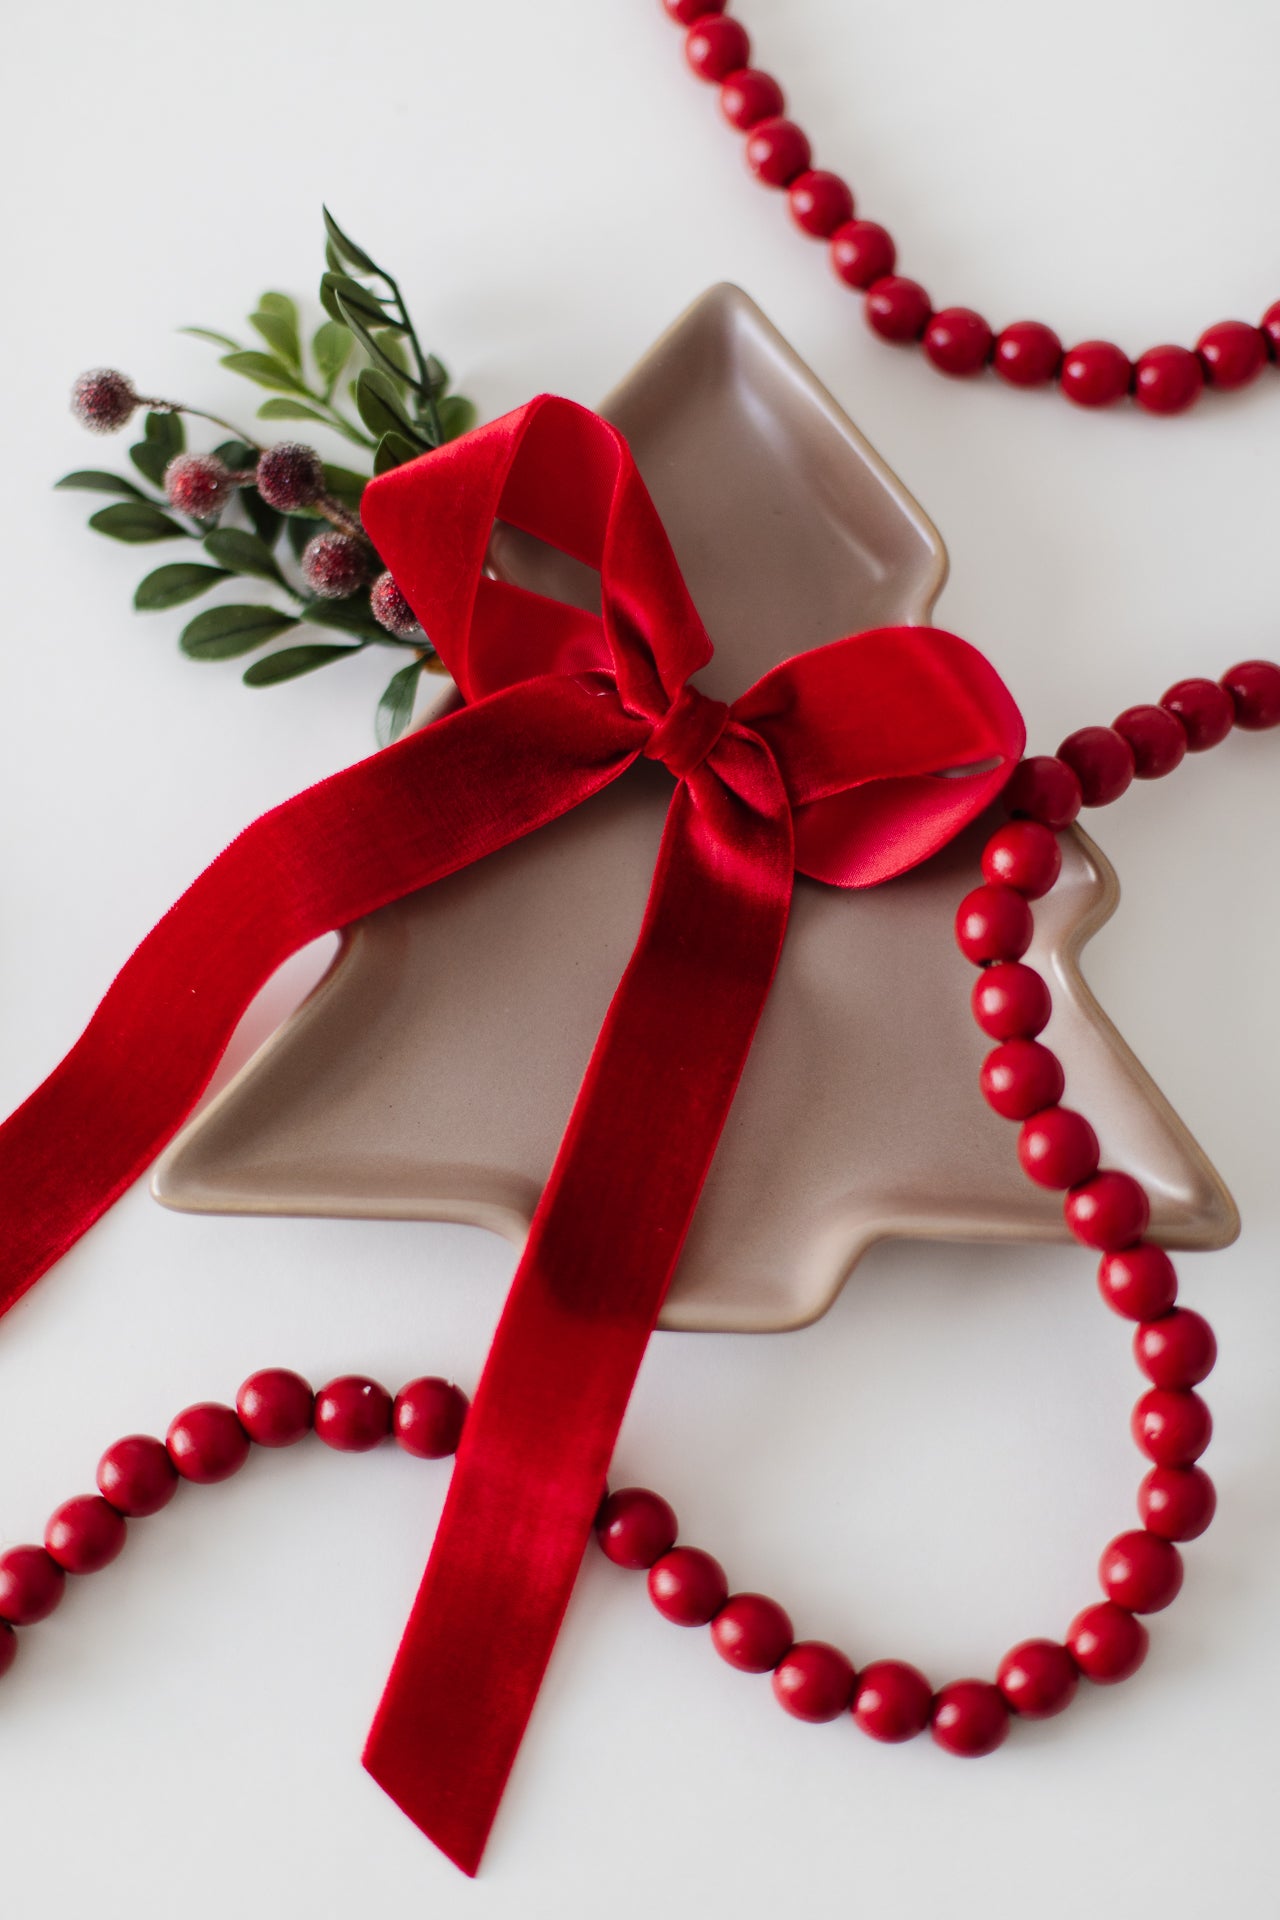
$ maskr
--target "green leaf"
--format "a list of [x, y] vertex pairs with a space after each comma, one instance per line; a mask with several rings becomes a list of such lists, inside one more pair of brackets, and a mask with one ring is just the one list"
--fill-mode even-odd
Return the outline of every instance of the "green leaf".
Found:
[[162, 611], [199, 596], [229, 576], [226, 569], [194, 563], [176, 563], [158, 568], [143, 579], [136, 590], [132, 604], [138, 611]]
[[371, 642], [384, 643], [390, 638], [389, 633], [374, 621], [370, 612], [367, 593], [360, 593], [345, 600], [317, 599], [308, 602], [301, 610], [301, 617], [309, 622], [341, 631]]
[[256, 351], [244, 351], [225, 355], [220, 364], [261, 386], [293, 393], [306, 393], [298, 375], [279, 358]]
[[460, 395], [453, 395], [438, 400], [437, 409], [445, 440], [452, 441], [472, 430], [478, 420], [478, 412], [473, 402]]
[[138, 500], [145, 500], [146, 496], [129, 479], [102, 471], [92, 470], [78, 470], [66, 475], [55, 483], [55, 490], [83, 490], [124, 496]]
[[328, 270], [332, 272], [341, 272], [345, 269], [342, 257], [338, 252], [331, 241], [326, 240], [325, 247], [325, 259]]
[[374, 363], [396, 379], [404, 378], [402, 371], [384, 351], [379, 341], [346, 301], [344, 296], [340, 295], [336, 298], [340, 314]]
[[255, 533], [233, 528], [221, 528], [207, 536], [204, 542], [205, 550], [218, 565], [238, 574], [263, 578], [284, 586], [284, 579], [266, 543]]
[[121, 542], [137, 544], [185, 536], [185, 529], [149, 502], [129, 500], [103, 509], [91, 516], [88, 523], [93, 529]]
[[264, 294], [257, 310], [249, 316], [250, 323], [278, 356], [300, 372], [301, 368], [301, 348], [296, 309], [287, 296], [276, 294]]
[[421, 444], [396, 431], [389, 431], [380, 438], [374, 457], [374, 471], [377, 476], [418, 457], [425, 451]]
[[303, 549], [317, 530], [317, 522], [315, 517], [302, 514], [290, 514], [286, 519], [286, 537], [295, 558], [300, 560]]
[[239, 439], [232, 439], [219, 444], [213, 451], [214, 456], [235, 472], [243, 472], [255, 466], [259, 456], [255, 449]]
[[407, 351], [403, 339], [394, 333], [384, 331], [379, 334], [378, 344], [380, 352], [384, 360], [389, 360], [395, 368], [398, 376], [404, 385], [417, 391], [418, 383], [411, 370]]
[[325, 416], [309, 405], [286, 398], [273, 398], [262, 403], [257, 410], [257, 417], [264, 419], [306, 420], [325, 425], [332, 424]]
[[341, 466], [325, 462], [323, 468], [326, 489], [345, 504], [359, 506], [368, 477]]
[[365, 425], [377, 436], [398, 432], [410, 438], [414, 437], [414, 428], [394, 383], [386, 374], [375, 369], [364, 369], [356, 380], [354, 398], [357, 409]]
[[239, 343], [229, 336], [217, 331], [194, 326], [188, 326], [177, 329], [180, 333], [191, 336], [233, 351], [239, 351]]
[[380, 271], [370, 257], [345, 234], [327, 208], [323, 206], [322, 211], [328, 242], [346, 262], [360, 272], [376, 274]]
[[330, 319], [321, 324], [312, 338], [311, 347], [326, 392], [331, 392], [352, 351], [354, 339], [348, 328], [339, 320]]
[[240, 656], [299, 624], [295, 618], [271, 606], [231, 605], [211, 609], [197, 616], [184, 628], [180, 638], [181, 649], [190, 658], [203, 660], [223, 660]]
[[433, 354], [427, 354], [425, 368], [428, 384], [432, 397], [437, 399], [446, 392], [450, 381], [450, 377], [443, 363]]
[[375, 730], [377, 742], [380, 747], [393, 743], [404, 731], [412, 716], [419, 681], [425, 662], [416, 658], [393, 675], [382, 695], [376, 711]]
[[361, 645], [346, 645], [313, 643], [286, 648], [268, 655], [251, 665], [242, 676], [244, 684], [255, 687], [271, 685], [294, 679], [340, 659], [363, 651]]
[[387, 312], [385, 302], [357, 280], [343, 274], [326, 274], [321, 281], [321, 300], [332, 318], [346, 321], [350, 325], [349, 309], [367, 329], [388, 329], [398, 332], [406, 331], [402, 322]]
[[157, 487], [162, 487], [165, 471], [171, 459], [185, 449], [185, 433], [180, 416], [175, 413], [152, 410], [146, 417], [143, 440], [130, 447], [130, 456], [138, 470]]
[[276, 544], [284, 521], [284, 515], [269, 505], [254, 487], [244, 487], [240, 493], [240, 500], [255, 531], [264, 544], [270, 549]]

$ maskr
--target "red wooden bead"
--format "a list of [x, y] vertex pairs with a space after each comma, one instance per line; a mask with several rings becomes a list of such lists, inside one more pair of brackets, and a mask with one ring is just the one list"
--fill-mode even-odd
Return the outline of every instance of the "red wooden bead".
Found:
[[980, 1086], [983, 1096], [994, 1111], [1006, 1119], [1021, 1120], [1057, 1103], [1064, 1089], [1064, 1075], [1060, 1062], [1050, 1050], [1034, 1040], [1014, 1039], [1001, 1044], [988, 1055], [980, 1072]]
[[705, 16], [723, 13], [727, 0], [663, 0], [664, 9], [676, 23], [687, 28]]
[[656, 1493], [640, 1488], [625, 1488], [606, 1496], [595, 1522], [600, 1548], [615, 1565], [632, 1570], [647, 1570], [671, 1550], [677, 1537], [678, 1527], [676, 1515], [668, 1503]]
[[674, 1624], [690, 1627], [706, 1625], [716, 1616], [728, 1597], [727, 1581], [722, 1567], [711, 1555], [690, 1547], [675, 1547], [660, 1558], [649, 1570], [648, 1589], [651, 1600], [663, 1617]]
[[0, 1677], [7, 1673], [16, 1658], [18, 1647], [17, 1635], [7, 1623], [0, 1622]]
[[263, 1447], [278, 1448], [294, 1444], [312, 1430], [315, 1395], [308, 1382], [295, 1372], [284, 1369], [263, 1369], [249, 1377], [241, 1386], [237, 1395], [237, 1414], [251, 1441]]
[[169, 1427], [166, 1443], [171, 1460], [182, 1478], [197, 1484], [214, 1484], [229, 1478], [245, 1464], [250, 1448], [249, 1438], [233, 1409], [220, 1403], [206, 1402], [190, 1407], [178, 1415]]
[[65, 1573], [43, 1546], [19, 1545], [0, 1555], [0, 1619], [16, 1626], [35, 1624], [49, 1616], [58, 1605], [65, 1589]]
[[1273, 360], [1280, 359], [1280, 300], [1270, 306], [1260, 320], [1260, 329], [1266, 340], [1269, 354]]
[[1165, 708], [1152, 705], [1138, 705], [1125, 710], [1113, 722], [1114, 731], [1126, 741], [1133, 755], [1135, 777], [1143, 780], [1163, 777], [1180, 765], [1187, 749], [1187, 736], [1179, 719]]
[[1129, 389], [1132, 370], [1127, 358], [1117, 346], [1103, 341], [1087, 341], [1068, 351], [1063, 358], [1059, 376], [1062, 391], [1076, 404], [1092, 409], [1116, 403]]
[[1209, 1476], [1196, 1466], [1181, 1468], [1157, 1466], [1151, 1469], [1141, 1484], [1138, 1497], [1139, 1515], [1147, 1531], [1164, 1539], [1184, 1542], [1199, 1537], [1209, 1526], [1216, 1510], [1216, 1492]]
[[1192, 1309], [1176, 1308], [1162, 1317], [1144, 1322], [1134, 1332], [1134, 1353], [1139, 1366], [1155, 1386], [1170, 1388], [1197, 1386], [1212, 1371], [1217, 1355], [1216, 1339], [1207, 1321]]
[[44, 1545], [49, 1554], [65, 1572], [81, 1576], [96, 1572], [112, 1562], [122, 1550], [126, 1540], [127, 1523], [118, 1510], [100, 1495], [84, 1495], [64, 1502], [51, 1517], [46, 1527]]
[[783, 91], [773, 76], [761, 70], [747, 67], [729, 74], [722, 83], [720, 97], [721, 110], [729, 124], [741, 131], [748, 132], [763, 120], [783, 115], [785, 105]]
[[1019, 764], [1004, 791], [1004, 802], [1012, 816], [1025, 816], [1040, 822], [1054, 832], [1063, 830], [1075, 820], [1082, 804], [1080, 784], [1073, 770], [1055, 756], [1029, 756]]
[[853, 1717], [865, 1733], [884, 1743], [900, 1743], [919, 1735], [928, 1724], [932, 1710], [932, 1689], [924, 1675], [908, 1663], [891, 1660], [871, 1662], [858, 1676], [852, 1706]]
[[1099, 1564], [1099, 1577], [1109, 1599], [1130, 1612], [1147, 1613], [1163, 1610], [1177, 1595], [1183, 1582], [1183, 1563], [1177, 1548], [1172, 1543], [1143, 1530], [1131, 1530], [1113, 1540], [1104, 1551]]
[[1214, 325], [1205, 330], [1197, 343], [1197, 351], [1209, 383], [1216, 389], [1226, 391], [1237, 389], [1249, 383], [1261, 372], [1267, 361], [1267, 341], [1260, 328], [1241, 321], [1228, 320]]
[[1009, 887], [989, 884], [972, 890], [961, 903], [956, 916], [955, 928], [957, 941], [966, 958], [977, 965], [1019, 959], [1030, 944], [1034, 930], [1031, 912], [1023, 895]]
[[750, 54], [750, 41], [745, 29], [735, 20], [723, 17], [715, 10], [706, 9], [690, 28], [685, 41], [686, 58], [695, 75], [707, 81], [722, 81], [731, 73], [748, 66]]
[[1103, 1298], [1113, 1310], [1124, 1317], [1136, 1320], [1147, 1320], [1168, 1312], [1175, 1302], [1177, 1291], [1176, 1273], [1168, 1254], [1154, 1245], [1144, 1244], [1105, 1254], [1099, 1266], [1098, 1285]]
[[831, 238], [830, 256], [835, 273], [849, 286], [864, 290], [892, 272], [896, 261], [896, 251], [893, 240], [885, 228], [877, 223], [864, 220], [852, 220], [835, 230]]
[[1186, 732], [1190, 752], [1202, 752], [1214, 747], [1226, 738], [1235, 722], [1235, 711], [1231, 695], [1219, 684], [1203, 678], [1189, 678], [1175, 684], [1163, 695], [1160, 705], [1178, 717]]
[[1134, 755], [1127, 741], [1111, 727], [1087, 726], [1069, 735], [1058, 748], [1058, 757], [1072, 769], [1078, 779], [1084, 804], [1093, 807], [1109, 804], [1125, 792], [1133, 780], [1135, 767]]
[[931, 315], [929, 298], [922, 287], [911, 279], [891, 274], [874, 281], [867, 294], [865, 311], [868, 324], [882, 338], [897, 343], [916, 341], [922, 337]]
[[792, 1646], [794, 1638], [792, 1624], [785, 1611], [772, 1599], [754, 1592], [732, 1595], [711, 1624], [711, 1637], [718, 1653], [732, 1666], [742, 1671], [757, 1673], [772, 1671]]
[[1028, 388], [1046, 384], [1057, 375], [1062, 359], [1062, 344], [1051, 328], [1033, 320], [1014, 323], [1002, 331], [995, 343], [993, 361], [996, 372], [1013, 386]]
[[1260, 731], [1280, 726], [1280, 666], [1266, 661], [1254, 660], [1240, 663], [1223, 676], [1221, 684], [1232, 700], [1234, 711], [1234, 724], [1243, 730]]
[[809, 169], [792, 180], [788, 189], [790, 211], [798, 226], [805, 232], [818, 238], [827, 239], [841, 226], [852, 221], [854, 209], [853, 195], [847, 184], [836, 174], [822, 169]]
[[853, 1667], [844, 1654], [829, 1644], [818, 1641], [803, 1641], [793, 1645], [774, 1671], [772, 1682], [775, 1697], [788, 1713], [808, 1723], [825, 1723], [838, 1718], [850, 1704], [855, 1679]]
[[392, 1412], [392, 1430], [397, 1445], [417, 1458], [436, 1459], [450, 1456], [457, 1451], [469, 1406], [467, 1396], [455, 1385], [439, 1377], [422, 1377], [407, 1384], [396, 1396]]
[[986, 364], [993, 345], [993, 331], [979, 314], [969, 308], [953, 307], [935, 313], [929, 321], [923, 337], [924, 350], [927, 356], [939, 370], [953, 377], [966, 377], [978, 373]]
[[1163, 1466], [1188, 1466], [1206, 1450], [1212, 1436], [1212, 1418], [1205, 1402], [1193, 1391], [1153, 1387], [1140, 1397], [1135, 1407], [1131, 1423], [1134, 1437], [1139, 1446], [1155, 1464]]
[[130, 1518], [153, 1515], [167, 1505], [177, 1490], [178, 1475], [166, 1448], [160, 1440], [146, 1435], [130, 1435], [116, 1442], [104, 1452], [97, 1469], [97, 1483], [100, 1491], [119, 1512]]
[[1107, 1169], [1068, 1192], [1064, 1204], [1064, 1219], [1073, 1236], [1085, 1245], [1107, 1251], [1128, 1247], [1140, 1239], [1149, 1224], [1150, 1212], [1148, 1197], [1139, 1182], [1125, 1172]]
[[1145, 410], [1160, 415], [1175, 415], [1188, 409], [1200, 395], [1204, 384], [1204, 369], [1196, 353], [1175, 345], [1158, 345], [1142, 354], [1136, 364], [1133, 381], [1135, 399]]
[[799, 126], [787, 118], [776, 116], [760, 122], [753, 128], [747, 140], [746, 155], [748, 166], [762, 184], [779, 188], [787, 186], [809, 167], [811, 156], [809, 141]]
[[1034, 1183], [1053, 1189], [1077, 1186], [1097, 1169], [1099, 1154], [1097, 1138], [1089, 1122], [1072, 1110], [1054, 1105], [1026, 1120], [1020, 1130], [1017, 1152], [1022, 1169]]
[[989, 882], [1008, 885], [1030, 898], [1039, 898], [1049, 892], [1059, 877], [1062, 861], [1061, 851], [1056, 835], [1038, 821], [1014, 818], [997, 829], [988, 840], [982, 856], [982, 871]]
[[980, 1757], [992, 1752], [1003, 1743], [1009, 1729], [1009, 1707], [999, 1688], [987, 1682], [972, 1679], [953, 1682], [942, 1688], [935, 1698], [931, 1728], [934, 1741], [945, 1750], [960, 1757]]
[[1024, 1719], [1044, 1719], [1063, 1711], [1070, 1703], [1077, 1689], [1080, 1672], [1065, 1646], [1046, 1639], [1032, 1639], [1018, 1645], [1005, 1655], [997, 1674], [997, 1683], [1010, 1709]]
[[391, 1428], [392, 1398], [381, 1385], [363, 1376], [341, 1376], [322, 1388], [316, 1398], [314, 1420], [316, 1433], [325, 1444], [338, 1451], [361, 1452], [372, 1450], [387, 1438]]
[[1131, 1613], [1110, 1601], [1097, 1603], [1083, 1610], [1073, 1622], [1066, 1637], [1066, 1645], [1081, 1672], [1097, 1685], [1116, 1684], [1130, 1677], [1143, 1663], [1149, 1644], [1148, 1629]]
[[998, 963], [983, 970], [974, 984], [970, 1001], [975, 1021], [989, 1037], [999, 1040], [1033, 1037], [1044, 1029], [1051, 1015], [1051, 996], [1043, 978], [1031, 968], [1020, 962]]

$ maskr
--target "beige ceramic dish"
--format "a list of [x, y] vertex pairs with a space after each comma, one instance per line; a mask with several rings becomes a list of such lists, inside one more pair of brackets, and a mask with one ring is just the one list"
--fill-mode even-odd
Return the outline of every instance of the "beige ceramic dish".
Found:
[[[168, 1205], [198, 1211], [456, 1220], [523, 1239], [608, 1002], [637, 933], [671, 783], [663, 769], [643, 761], [603, 795], [526, 841], [351, 928], [331, 970], [307, 1002], [171, 1147], [155, 1173], [155, 1194]], [[825, 1311], [865, 1247], [884, 1235], [993, 1240], [1064, 1238], [1059, 1198], [1030, 1187], [1016, 1165], [1013, 1130], [986, 1110], [975, 1085], [985, 1045], [968, 1012], [971, 971], [958, 957], [951, 931], [956, 902], [975, 881], [978, 829], [922, 870], [872, 892], [844, 892], [800, 879], [781, 969], [661, 1321], [670, 1328], [767, 1331], [799, 1326]], [[936, 530], [757, 308], [736, 288], [718, 287], [695, 303], [602, 407], [626, 431], [717, 649], [699, 683], [730, 699], [780, 658], [866, 626], [927, 622], [947, 572]], [[1038, 911], [1032, 961], [1050, 978], [1056, 1006], [1048, 1037], [1066, 1066], [1070, 1099], [1096, 1120], [1107, 1161], [1137, 1173], [1152, 1194], [1154, 1231], [1171, 1246], [1219, 1247], [1237, 1232], [1237, 1211], [1222, 1181], [1083, 985], [1076, 958], [1119, 900], [1115, 876], [1091, 841], [1066, 835], [1063, 881]], [[566, 598], [590, 597], [593, 579], [574, 564], [507, 531], [494, 540], [495, 569]]]

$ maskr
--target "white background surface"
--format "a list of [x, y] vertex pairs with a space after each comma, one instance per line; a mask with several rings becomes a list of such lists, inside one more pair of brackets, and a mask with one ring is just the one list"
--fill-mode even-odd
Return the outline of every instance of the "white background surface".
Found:
[[[4, 643], [0, 667], [0, 1109], [17, 1104], [71, 1042], [121, 958], [194, 874], [255, 812], [367, 750], [381, 660], [263, 694], [177, 655], [178, 615], [134, 616], [134, 582], [173, 550], [117, 548], [82, 529], [97, 500], [48, 490], [68, 467], [125, 462], [125, 444], [89, 442], [66, 415], [65, 389], [82, 366], [122, 365], [146, 388], [245, 413], [251, 393], [172, 328], [188, 320], [234, 331], [263, 286], [309, 292], [320, 270], [319, 200], [400, 273], [425, 329], [489, 416], [545, 387], [596, 400], [691, 297], [719, 277], [740, 281], [791, 338], [940, 525], [954, 565], [939, 617], [986, 649], [1020, 697], [1038, 749], [1191, 673], [1278, 651], [1277, 461], [1280, 379], [1171, 423], [945, 380], [867, 335], [857, 304], [757, 186], [653, 0], [217, 7], [75, 1], [9, 22], [0, 137], [5, 196]], [[114, 1916], [406, 1912], [502, 1917], [742, 1914], [1182, 1917], [1276, 1912], [1280, 1561], [1280, 1210], [1276, 1179], [1279, 765], [1276, 736], [1238, 739], [1100, 820], [1126, 899], [1087, 966], [1102, 999], [1232, 1184], [1247, 1224], [1236, 1249], [1183, 1264], [1185, 1297], [1212, 1315], [1224, 1353], [1211, 1390], [1221, 1511], [1138, 1679], [964, 1767], [929, 1744], [880, 1750], [846, 1725], [807, 1729], [649, 1609], [641, 1583], [591, 1555], [479, 1882], [465, 1883], [362, 1775], [358, 1750], [426, 1554], [446, 1471], [397, 1456], [278, 1455], [136, 1527], [126, 1557], [27, 1638], [0, 1700], [0, 1885], [7, 1912]], [[1141, 1466], [1126, 1433], [1138, 1376], [1080, 1254], [897, 1246], [876, 1251], [820, 1327], [781, 1339], [658, 1337], [622, 1436], [618, 1477], [658, 1485], [739, 1584], [778, 1593], [804, 1633], [916, 1660], [936, 1676], [989, 1671], [1013, 1639], [1056, 1632], [1093, 1596], [1096, 1553], [1130, 1518]], [[754, 0], [746, 19], [826, 163], [842, 168], [934, 296], [1140, 346], [1261, 309], [1280, 292], [1273, 141], [1280, 15], [1261, 0], [1074, 0], [1074, 6]], [[89, 1484], [101, 1447], [269, 1364], [475, 1380], [513, 1262], [504, 1244], [459, 1229], [170, 1216], [135, 1190], [0, 1328], [0, 1539], [35, 1538], [54, 1503]]]

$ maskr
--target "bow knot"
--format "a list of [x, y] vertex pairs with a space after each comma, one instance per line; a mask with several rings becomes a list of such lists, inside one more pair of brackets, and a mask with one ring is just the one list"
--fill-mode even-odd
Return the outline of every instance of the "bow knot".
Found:
[[645, 758], [662, 762], [677, 780], [685, 779], [708, 758], [720, 739], [731, 716], [731, 709], [726, 703], [713, 699], [687, 683], [657, 723], [643, 749]]

